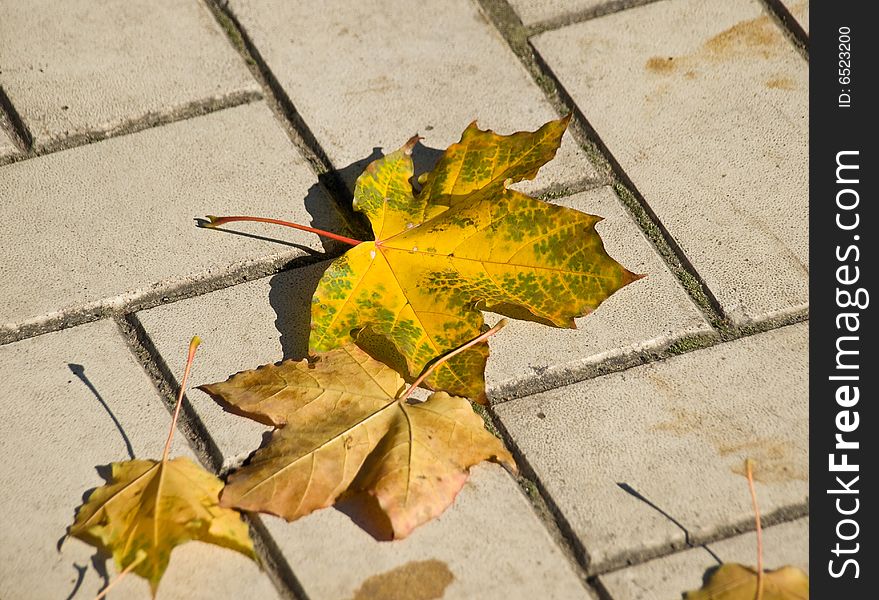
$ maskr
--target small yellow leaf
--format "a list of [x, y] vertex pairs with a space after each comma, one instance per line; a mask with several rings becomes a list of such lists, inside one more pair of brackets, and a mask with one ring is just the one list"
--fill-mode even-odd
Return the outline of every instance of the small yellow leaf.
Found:
[[186, 458], [178, 457], [165, 463], [149, 460], [134, 460], [112, 463], [110, 482], [94, 490], [79, 509], [69, 533], [113, 556], [117, 570], [121, 572], [135, 562], [134, 572], [149, 581], [153, 596], [169, 563], [172, 549], [193, 539], [229, 548], [256, 559], [247, 526], [237, 511], [219, 506], [218, 497], [223, 485], [220, 480]]
[[[735, 563], [726, 563], [717, 568], [710, 576], [701, 589], [687, 592], [684, 600], [755, 600], [757, 589], [757, 573], [754, 569]], [[809, 578], [803, 571], [794, 567], [786, 566], [773, 571], [764, 571], [762, 600], [809, 600]]]
[[320, 356], [315, 363], [288, 361], [233, 375], [228, 381], [200, 387], [233, 412], [282, 426], [273, 433], [269, 444], [256, 452], [249, 464], [231, 474], [220, 499], [223, 505], [246, 510], [267, 512], [293, 520], [335, 503], [343, 494], [367, 494], [374, 497], [389, 522], [395, 539], [406, 537], [413, 529], [441, 514], [453, 501], [467, 479], [470, 467], [484, 460], [496, 460], [515, 472], [515, 462], [500, 440], [490, 434], [467, 400], [438, 391], [422, 403], [411, 403], [397, 399], [404, 386], [401, 376], [351, 343]]

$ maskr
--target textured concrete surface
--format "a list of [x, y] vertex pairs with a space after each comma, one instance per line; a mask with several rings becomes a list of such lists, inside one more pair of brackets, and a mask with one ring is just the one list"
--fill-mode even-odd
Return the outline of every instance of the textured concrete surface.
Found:
[[787, 9], [807, 34], [809, 33], [809, 4], [808, 0], [781, 0], [782, 3]]
[[3, 57], [2, 84], [39, 147], [80, 134], [112, 131], [133, 120], [171, 114], [194, 102], [211, 103], [244, 94], [257, 94], [259, 87], [202, 2], [179, 2], [175, 0], [156, 0], [148, 3], [117, 0], [105, 1], [97, 11], [90, 0], [71, 0], [61, 3], [50, 0], [14, 1], [0, 1], [0, 53]]
[[17, 150], [16, 146], [14, 145], [12, 141], [6, 133], [6, 132], [0, 129], [0, 158], [14, 154]]
[[[332, 203], [316, 189], [316, 178], [292, 146], [266, 106], [260, 102], [70, 150], [0, 167], [0, 198], [12, 199], [0, 205], [1, 280], [17, 282], [0, 290], [0, 327], [10, 329], [70, 313], [98, 310], [165, 293], [249, 263], [288, 260], [323, 249], [317, 236], [275, 230], [270, 235], [295, 242], [298, 248], [197, 228], [194, 220], [207, 214], [262, 214], [339, 230]], [[261, 233], [259, 228], [231, 227]]]
[[[700, 588], [706, 570], [719, 565], [715, 557], [724, 562], [736, 562], [753, 568], [756, 564], [756, 533], [737, 536], [709, 545], [710, 551], [700, 547], [600, 576], [599, 581], [612, 600], [653, 600], [659, 598], [679, 598], [683, 592]], [[765, 529], [763, 533], [764, 569], [776, 569], [787, 564], [809, 571], [808, 545], [804, 541], [808, 539], [808, 519], [804, 518]]]
[[[441, 150], [459, 139], [467, 124], [477, 118], [482, 128], [492, 128], [501, 133], [534, 129], [557, 116], [517, 59], [474, 4], [467, 0], [414, 4], [393, 0], [372, 0], [354, 3], [338, 0], [325, 3], [319, 11], [307, 4], [270, 0], [232, 0], [230, 7], [258, 48], [266, 62], [336, 167], [341, 169], [370, 156], [376, 146], [389, 152], [397, 149], [416, 132], [425, 137], [424, 145]], [[562, 186], [596, 176], [593, 167], [567, 135], [559, 154], [526, 189]], [[439, 154], [419, 151], [415, 156], [420, 165], [433, 163]], [[350, 173], [349, 180], [358, 175], [364, 164]]]
[[[597, 225], [609, 254], [633, 272], [645, 273], [649, 276], [618, 291], [587, 317], [576, 320], [578, 330], [558, 329], [539, 324], [512, 320], [506, 329], [490, 341], [492, 354], [487, 366], [486, 377], [493, 400], [528, 391], [541, 383], [537, 380], [568, 381], [585, 368], [632, 354], [660, 349], [684, 335], [707, 335], [712, 331], [700, 312], [625, 211], [612, 189], [602, 188], [553, 201], [606, 219]], [[486, 313], [486, 320], [493, 324], [498, 318]]]
[[[500, 419], [585, 547], [594, 572], [618, 566], [628, 558], [659, 552], [671, 545], [684, 544], [686, 529], [692, 541], [721, 534], [751, 521], [751, 506], [743, 471], [744, 458], [755, 459], [758, 494], [764, 515], [804, 506], [808, 494], [807, 343], [807, 326], [801, 323], [500, 405], [496, 409]], [[680, 524], [676, 523], [623, 488], [636, 491]]]
[[734, 322], [746, 323], [803, 310], [807, 302], [808, 254], [807, 231], [808, 198], [807, 185], [807, 63], [756, 0], [672, 0], [643, 6], [536, 36], [532, 41], [711, 289]]
[[[387, 543], [377, 542], [338, 510], [329, 509], [317, 512], [291, 524], [266, 516], [266, 524], [309, 596], [315, 600], [332, 600], [340, 598], [442, 598], [446, 600], [468, 600], [472, 598], [491, 600], [525, 600], [538, 597], [561, 600], [595, 598], [581, 583], [533, 512], [527, 500], [510, 476], [498, 465], [481, 465], [474, 468], [472, 476], [452, 506], [436, 520], [420, 528], [404, 540]], [[436, 581], [449, 582], [443, 593]], [[437, 590], [429, 596], [427, 590]]]
[[[98, 322], [0, 347], [0, 369], [12, 393], [0, 397], [4, 417], [0, 423], [0, 450], [4, 458], [4, 485], [0, 490], [0, 505], [5, 513], [0, 526], [0, 598], [93, 598], [106, 581], [95, 565], [102, 566], [105, 561], [89, 562], [95, 549], [76, 539], [67, 539], [58, 547], [86, 492], [105, 483], [95, 467], [131, 458], [129, 451], [139, 458], [160, 458], [171, 417], [142, 368], [134, 359], [112, 320]], [[252, 561], [229, 551], [199, 543], [184, 545], [174, 552], [171, 567], [159, 590], [162, 598], [240, 598], [255, 591], [258, 598], [277, 597], [273, 586]], [[148, 587], [144, 581], [133, 577], [121, 582], [118, 597], [148, 597]], [[175, 436], [172, 455], [192, 455], [182, 435]], [[115, 569], [107, 562], [108, 576], [111, 580]], [[226, 566], [217, 570], [218, 561]]]

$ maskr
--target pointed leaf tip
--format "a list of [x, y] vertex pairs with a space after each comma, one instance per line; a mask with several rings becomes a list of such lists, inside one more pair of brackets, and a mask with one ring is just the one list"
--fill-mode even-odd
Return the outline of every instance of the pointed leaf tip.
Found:
[[401, 149], [407, 156], [411, 154], [415, 146], [420, 141], [424, 139], [424, 138], [417, 134], [416, 134], [407, 141]]

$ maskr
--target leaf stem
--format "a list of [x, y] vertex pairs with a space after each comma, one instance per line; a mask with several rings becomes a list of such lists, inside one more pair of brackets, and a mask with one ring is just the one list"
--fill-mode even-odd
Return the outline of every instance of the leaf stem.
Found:
[[483, 333], [444, 355], [428, 366], [404, 393], [399, 399], [403, 403], [414, 391], [436, 368], [456, 355], [477, 344], [491, 337], [503, 328], [507, 323], [507, 319], [501, 319], [496, 325]]
[[757, 501], [756, 493], [753, 475], [753, 462], [749, 457], [745, 462], [745, 467], [756, 523], [757, 549], [757, 588], [755, 600], [763, 600], [763, 583], [764, 579], [763, 564], [763, 550], [762, 537], [761, 518]]
[[117, 583], [118, 583], [147, 557], [146, 553], [140, 553], [139, 557], [132, 562], [121, 572], [97, 595], [94, 600], [100, 600], [106, 596]]
[[280, 225], [312, 233], [339, 241], [352, 246], [358, 246], [363, 241], [353, 239], [323, 230], [291, 222], [276, 219], [250, 216], [229, 216], [219, 217], [212, 215], [205, 215], [209, 222], [201, 226], [208, 228], [217, 228], [227, 223], [240, 221], [259, 222]]
[[165, 464], [168, 459], [171, 443], [181, 408], [187, 382], [191, 369], [196, 349], [201, 342], [199, 336], [194, 336], [191, 340], [189, 346], [186, 364], [180, 387], [174, 412], [168, 436], [163, 453], [161, 463]]

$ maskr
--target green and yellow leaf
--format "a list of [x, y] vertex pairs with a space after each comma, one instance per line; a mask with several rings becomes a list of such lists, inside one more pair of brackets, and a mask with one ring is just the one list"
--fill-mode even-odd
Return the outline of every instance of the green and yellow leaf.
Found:
[[[409, 181], [415, 172], [410, 154], [417, 138], [410, 140], [403, 148], [370, 164], [356, 183], [354, 207], [369, 218], [376, 240], [359, 244], [335, 261], [324, 274], [313, 297], [310, 345], [312, 352], [324, 352], [355, 341], [411, 379], [432, 360], [478, 334], [483, 326], [482, 309], [558, 327], [574, 328], [574, 318], [588, 314], [616, 290], [639, 278], [608, 256], [595, 226], [601, 218], [535, 199], [509, 188], [508, 184], [534, 177], [540, 167], [554, 156], [567, 125], [568, 118], [548, 123], [536, 131], [503, 136], [469, 125], [460, 142], [448, 148], [433, 171], [422, 177], [423, 189], [416, 195]], [[484, 401], [484, 368], [489, 349], [482, 343], [442, 364], [425, 383], [431, 388]]]
[[69, 533], [112, 555], [118, 571], [122, 571], [134, 564], [133, 572], [148, 580], [154, 596], [169, 562], [172, 550], [179, 545], [194, 540], [210, 543], [237, 551], [251, 558], [255, 556], [248, 529], [238, 512], [219, 505], [219, 495], [223, 482], [183, 456], [163, 463], [151, 460], [135, 460], [113, 463], [110, 482], [94, 490], [78, 511]]
[[315, 362], [286, 361], [233, 375], [228, 381], [200, 387], [232, 411], [278, 427], [265, 447], [257, 451], [247, 465], [231, 474], [221, 496], [222, 505], [246, 510], [268, 512], [291, 521], [335, 503], [341, 496], [367, 494], [373, 497], [389, 520], [395, 538], [404, 538], [416, 527], [438, 516], [452, 503], [468, 477], [470, 467], [484, 460], [495, 460], [515, 471], [515, 463], [501, 441], [490, 434], [467, 400], [437, 391], [421, 404], [398, 399], [405, 386], [401, 376], [351, 343], [319, 356]]

